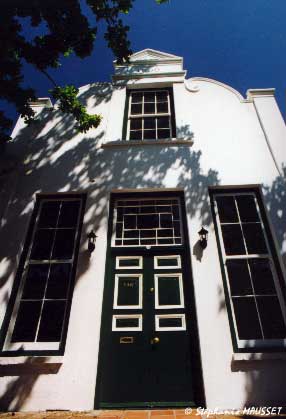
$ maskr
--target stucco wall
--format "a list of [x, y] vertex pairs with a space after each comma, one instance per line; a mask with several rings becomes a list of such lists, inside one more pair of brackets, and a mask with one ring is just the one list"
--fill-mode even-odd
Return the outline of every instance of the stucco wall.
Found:
[[[87, 410], [94, 408], [94, 402], [106, 249], [109, 195], [113, 189], [140, 189], [183, 188], [185, 192], [193, 274], [200, 340], [204, 383], [207, 406], [231, 408], [254, 404], [271, 405], [285, 405], [284, 379], [286, 372], [286, 360], [232, 362], [233, 352], [228, 319], [226, 310], [217, 248], [208, 195], [208, 186], [262, 184], [266, 201], [281, 255], [285, 259], [286, 249], [285, 184], [271, 154], [253, 102], [243, 100], [238, 93], [211, 80], [196, 78], [187, 83], [194, 91], [187, 90], [183, 81], [173, 84], [177, 131], [177, 138], [193, 137], [193, 145], [164, 145], [111, 147], [112, 142], [121, 140], [126, 92], [126, 88], [101, 83], [82, 87], [79, 94], [91, 113], [102, 113], [103, 121], [98, 129], [79, 135], [74, 130], [72, 121], [55, 110], [43, 109], [39, 116], [39, 122], [29, 129], [20, 123], [13, 134], [15, 139], [7, 151], [11, 162], [15, 162], [17, 180], [8, 208], [4, 214], [1, 231], [0, 298], [0, 320], [3, 320], [35, 198], [36, 192], [84, 191], [88, 193], [75, 287], [72, 304], [65, 355], [61, 357], [45, 359], [40, 363], [33, 357], [0, 358], [0, 404], [4, 410], [71, 409]], [[273, 98], [265, 98], [267, 111], [261, 111], [261, 118], [267, 118], [267, 128], [273, 140], [280, 167], [286, 161], [285, 142], [285, 128]], [[209, 229], [209, 243], [200, 260], [196, 253], [197, 233], [202, 224]], [[86, 250], [87, 232], [94, 228], [98, 237], [95, 250], [90, 258]], [[155, 83], [166, 83], [166, 79], [157, 79]], [[275, 128], [278, 120], [279, 134]]]

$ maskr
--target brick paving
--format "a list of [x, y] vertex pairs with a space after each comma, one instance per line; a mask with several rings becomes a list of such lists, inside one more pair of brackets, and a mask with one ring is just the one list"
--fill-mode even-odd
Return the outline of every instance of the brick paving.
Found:
[[[84, 412], [66, 411], [23, 412], [18, 412], [0, 413], [0, 419], [89, 419], [93, 418], [104, 419], [236, 419], [240, 418], [241, 419], [246, 418], [246, 415], [237, 416], [239, 415], [200, 415], [196, 412], [186, 415], [184, 409], [177, 409], [157, 410], [151, 409], [153, 410], [97, 410]], [[250, 415], [249, 419], [261, 418], [262, 416]], [[280, 415], [281, 419], [286, 419], [285, 414]]]

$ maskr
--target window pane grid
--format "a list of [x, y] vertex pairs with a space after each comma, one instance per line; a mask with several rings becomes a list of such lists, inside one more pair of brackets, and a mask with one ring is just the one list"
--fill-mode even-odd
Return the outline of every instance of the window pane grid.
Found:
[[[225, 270], [228, 281], [228, 287], [234, 313], [235, 327], [238, 338], [243, 340], [248, 339], [260, 340], [286, 338], [285, 317], [284, 307], [281, 303], [281, 297], [277, 283], [276, 274], [272, 259], [268, 241], [256, 196], [252, 194], [219, 194], [215, 195], [216, 213], [219, 220], [219, 233], [225, 265]], [[265, 306], [269, 308], [274, 303], [275, 313], [265, 311]], [[259, 227], [248, 231], [244, 229], [246, 225]], [[224, 226], [239, 226], [234, 230], [226, 230]], [[234, 246], [231, 241], [237, 240], [240, 244]]]
[[[78, 232], [79, 217], [81, 206], [81, 199], [44, 199], [41, 200], [25, 265], [23, 278], [21, 287], [20, 298], [17, 303], [17, 314], [14, 324], [11, 342], [60, 342], [64, 320], [70, 282], [71, 269], [74, 257], [74, 250]], [[49, 231], [53, 233], [52, 240], [45, 249], [46, 244], [41, 243], [38, 231]], [[57, 236], [58, 231], [62, 233], [73, 231], [73, 236]], [[54, 254], [63, 258], [51, 259]], [[65, 241], [69, 241], [68, 247], [65, 247]], [[62, 224], [72, 224], [72, 226], [62, 226]], [[43, 256], [43, 245], [46, 252]], [[30, 294], [39, 294], [33, 296]]]
[[130, 92], [129, 111], [129, 140], [148, 140], [169, 139], [172, 137], [171, 132], [171, 122], [170, 99], [169, 92], [166, 90], [160, 90], [156, 91]]
[[179, 204], [179, 200], [149, 200], [139, 201], [117, 201], [115, 208], [115, 223], [114, 246], [137, 246], [182, 244], [181, 221]]

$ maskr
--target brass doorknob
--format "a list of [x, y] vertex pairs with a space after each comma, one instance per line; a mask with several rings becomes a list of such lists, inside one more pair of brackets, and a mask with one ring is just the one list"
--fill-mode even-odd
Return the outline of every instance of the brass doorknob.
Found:
[[150, 288], [150, 292], [154, 292], [154, 288], [152, 288], [154, 287]]
[[155, 338], [151, 339], [151, 344], [158, 344], [160, 341], [159, 337], [153, 337]]

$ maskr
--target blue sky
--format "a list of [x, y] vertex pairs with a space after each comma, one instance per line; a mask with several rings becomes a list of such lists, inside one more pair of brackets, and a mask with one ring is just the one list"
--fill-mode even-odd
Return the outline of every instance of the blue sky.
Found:
[[[277, 100], [281, 111], [285, 117], [286, 61], [286, 0], [170, 0], [168, 4], [157, 5], [154, 0], [136, 0], [133, 10], [124, 19], [131, 29], [130, 34], [131, 45], [134, 52], [147, 48], [156, 49], [184, 57], [184, 67], [188, 72], [187, 77], [202, 76], [215, 79], [230, 85], [245, 95], [247, 88], [262, 88], [275, 87]], [[113, 71], [112, 62], [113, 58], [100, 32], [92, 55], [84, 60], [73, 57], [63, 59], [61, 68], [55, 71], [51, 71], [58, 84], [73, 84], [79, 86], [96, 81], [109, 81]], [[29, 67], [25, 65], [25, 78], [36, 90], [39, 97], [48, 96], [48, 90], [52, 87], [46, 78]], [[9, 115], [15, 117], [12, 107], [8, 106]]]

